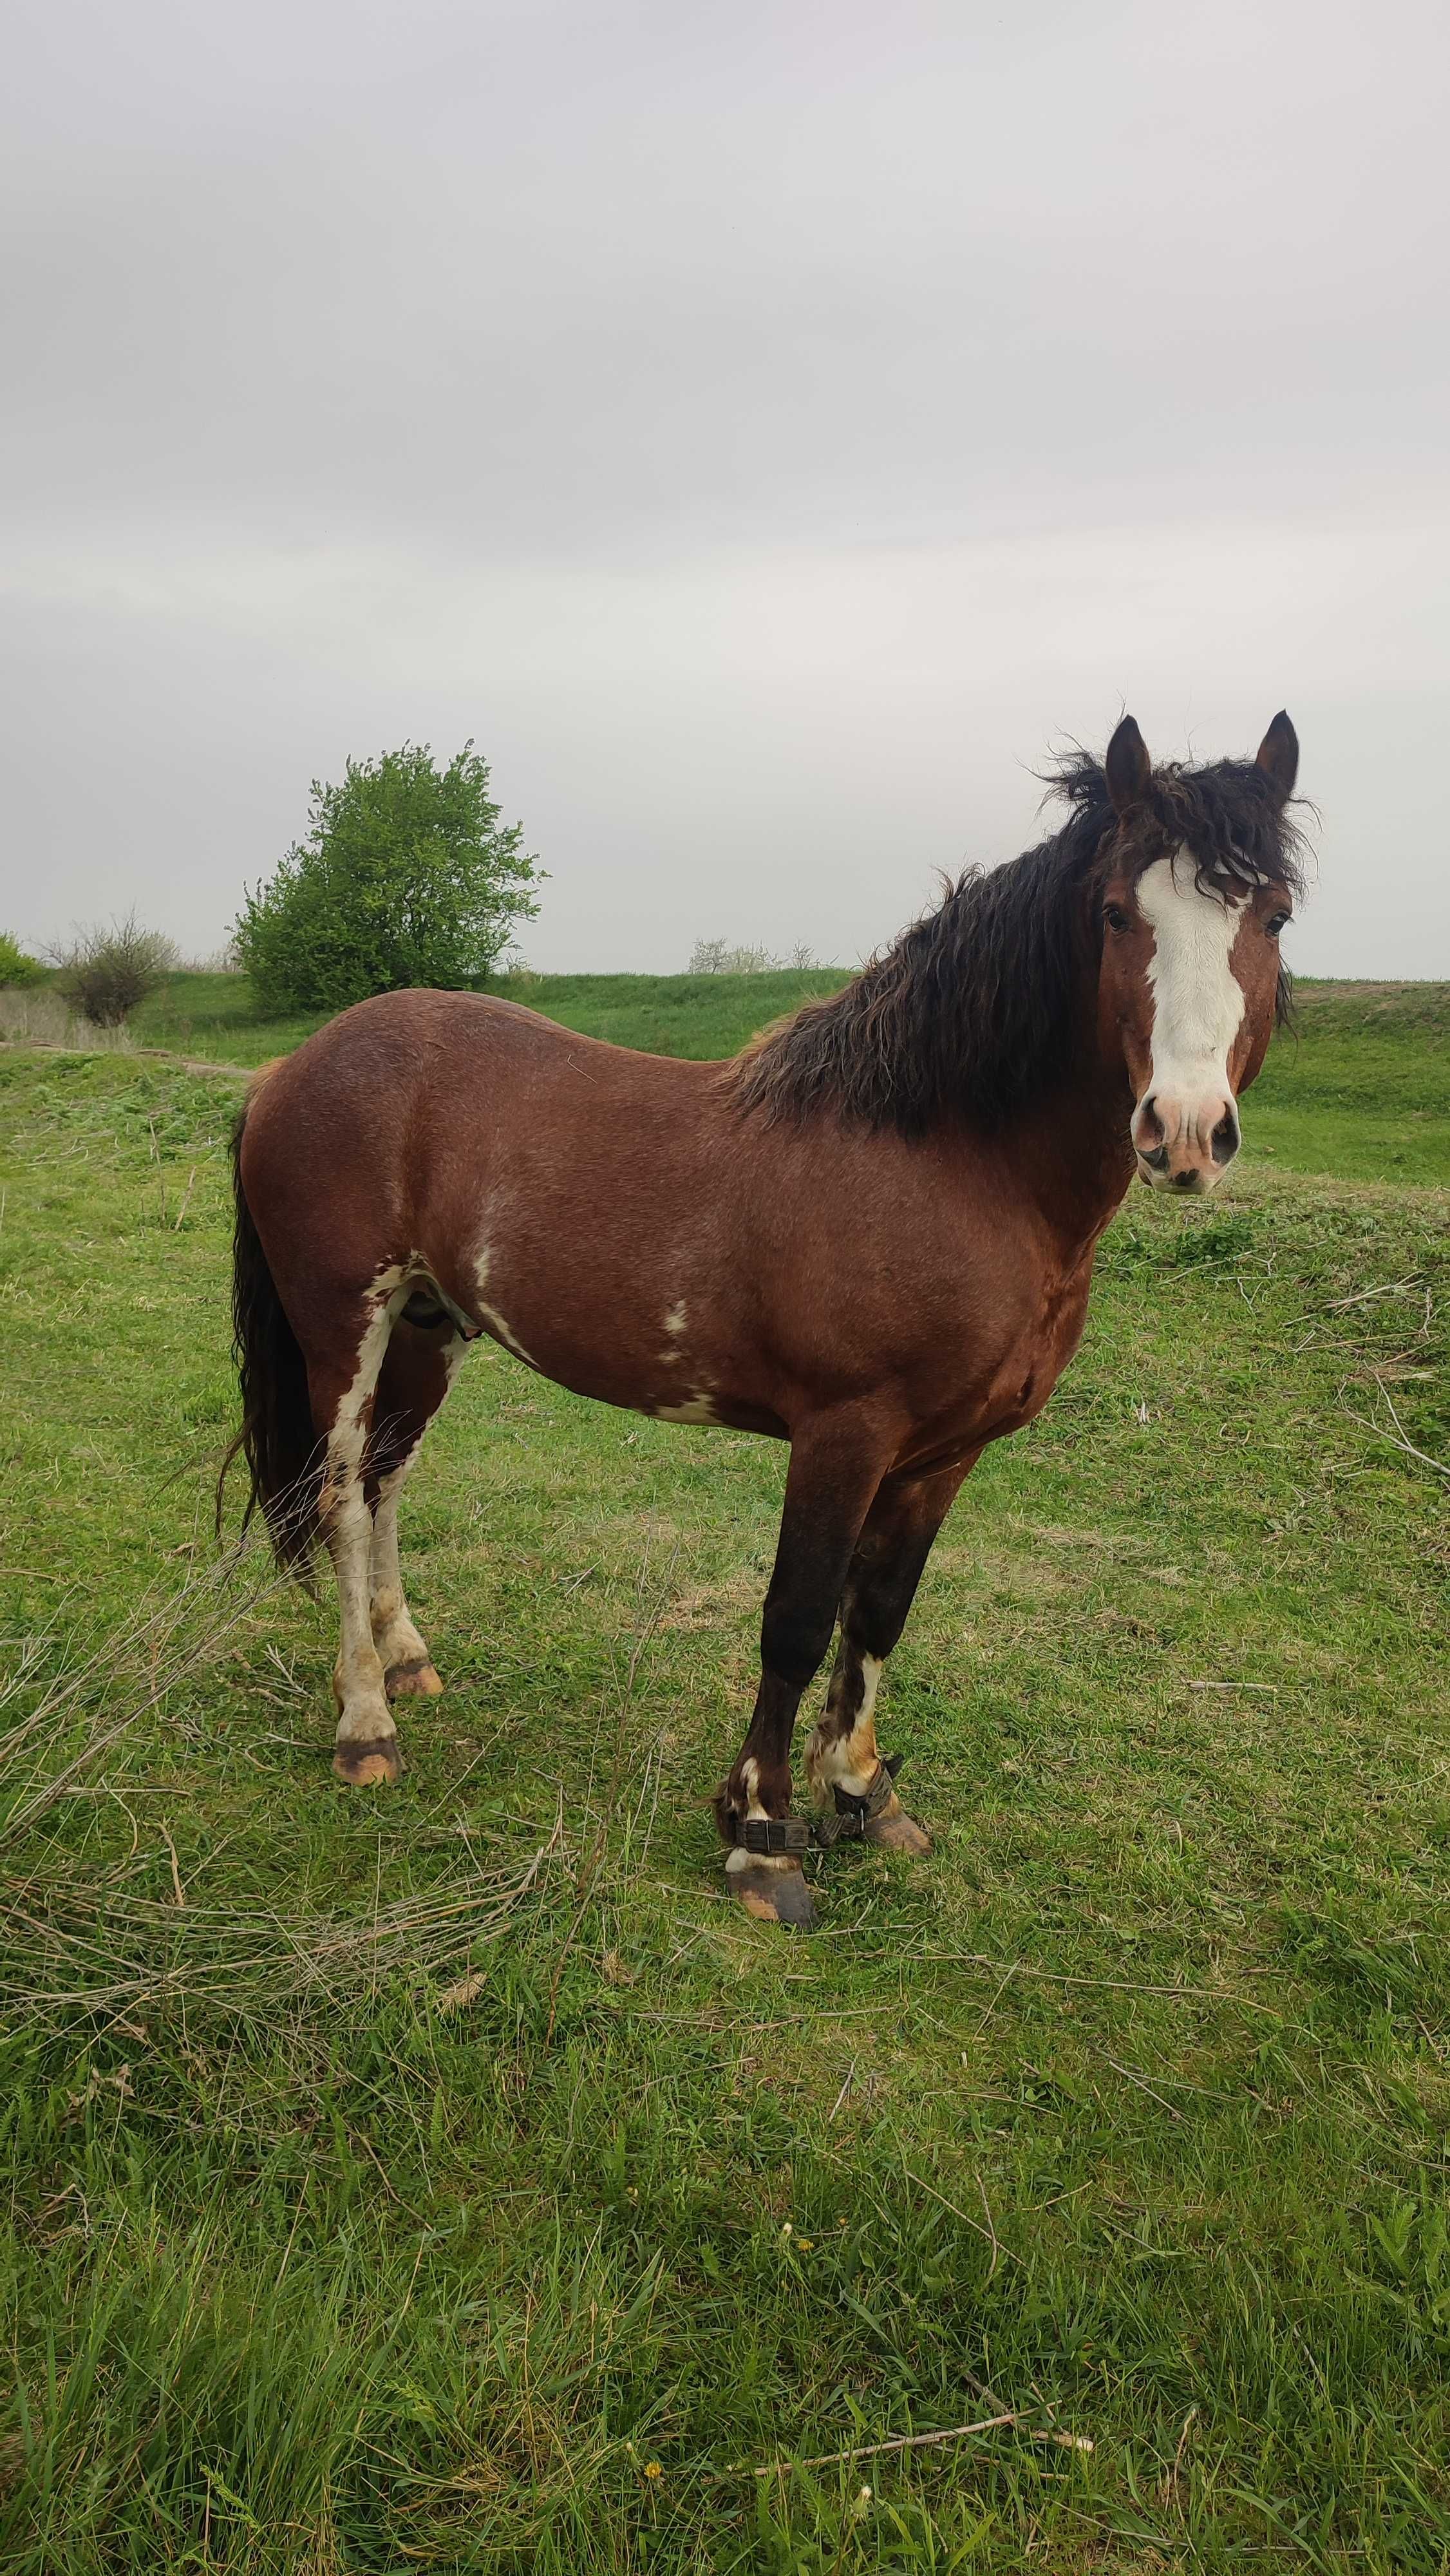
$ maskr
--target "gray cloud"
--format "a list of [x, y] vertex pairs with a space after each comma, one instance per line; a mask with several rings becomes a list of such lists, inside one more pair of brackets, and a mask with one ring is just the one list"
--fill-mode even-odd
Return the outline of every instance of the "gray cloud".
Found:
[[1065, 732], [1100, 740], [1125, 700], [1161, 752], [1247, 747], [1286, 700], [1305, 740], [1304, 784], [1324, 809], [1321, 891], [1295, 941], [1299, 963], [1328, 972], [1450, 973], [1450, 912], [1431, 758], [1445, 699], [1445, 229], [1438, 171], [1450, 40], [1429, 5], [1017, 11], [779, 6], [258, 8], [231, 17], [139, 0], [34, 13], [13, 59], [0, 186], [8, 254], [0, 678], [8, 714], [6, 922], [31, 935], [130, 902], [205, 947], [300, 824], [309, 776], [409, 733], [447, 747], [474, 733], [553, 877], [529, 950], [541, 964], [672, 967], [711, 930], [850, 956], [891, 931], [943, 866], [1007, 855], [1035, 833], [1033, 767]]

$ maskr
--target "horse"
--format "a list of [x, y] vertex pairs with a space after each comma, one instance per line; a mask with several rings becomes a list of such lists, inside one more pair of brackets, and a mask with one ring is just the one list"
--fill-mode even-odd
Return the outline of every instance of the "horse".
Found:
[[[726, 1426], [790, 1443], [779, 1542], [761, 1619], [759, 1685], [747, 1733], [714, 1803], [729, 1890], [753, 1916], [805, 1927], [814, 1910], [801, 1856], [846, 1834], [907, 1854], [931, 1849], [876, 1747], [877, 1690], [946, 1513], [982, 1449], [1037, 1417], [1082, 1336], [1096, 1245], [1136, 1174], [1155, 1191], [1194, 1195], [1216, 1187], [1240, 1145], [1239, 1105], [1289, 1004], [1278, 939], [1302, 885], [1301, 838], [1287, 812], [1298, 768], [1298, 738], [1281, 710], [1252, 760], [1153, 766], [1135, 720], [1122, 718], [1100, 763], [1077, 751], [1050, 774], [1069, 811], [1057, 835], [995, 870], [968, 869], [932, 909], [833, 996], [812, 1001], [723, 1064], [656, 1058], [572, 1033], [509, 1001], [462, 991], [397, 990], [358, 1003], [254, 1079], [235, 1133], [234, 1330], [242, 1399], [239, 1451], [283, 1566], [305, 1574], [320, 1544], [332, 1560], [340, 1606], [334, 1773], [354, 1788], [401, 1776], [394, 1703], [444, 1688], [403, 1592], [398, 1555], [399, 1494], [468, 1346], [485, 1333], [547, 1379], [667, 1423]], [[792, 1728], [840, 1623], [839, 1649], [805, 1759], [815, 1812], [792, 1812]]]

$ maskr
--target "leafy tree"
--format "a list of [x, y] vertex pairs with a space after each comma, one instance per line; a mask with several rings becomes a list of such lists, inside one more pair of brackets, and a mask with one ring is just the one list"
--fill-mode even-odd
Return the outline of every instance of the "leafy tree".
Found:
[[18, 941], [8, 933], [0, 932], [0, 988], [18, 989], [38, 984], [44, 980], [45, 970], [41, 963], [22, 949]]
[[441, 770], [428, 747], [409, 745], [370, 761], [348, 761], [341, 784], [312, 783], [308, 832], [287, 854], [270, 883], [250, 891], [234, 928], [238, 955], [263, 1009], [338, 1010], [375, 993], [416, 985], [462, 988], [491, 969], [508, 942], [514, 921], [536, 915], [537, 861], [521, 851], [522, 825], [502, 826], [489, 792], [490, 772], [470, 742]]

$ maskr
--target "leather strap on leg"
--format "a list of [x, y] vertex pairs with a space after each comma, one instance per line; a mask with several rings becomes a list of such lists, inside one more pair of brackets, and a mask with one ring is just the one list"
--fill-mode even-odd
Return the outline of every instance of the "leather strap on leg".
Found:
[[880, 1760], [865, 1792], [857, 1796], [835, 1785], [833, 1792], [835, 1812], [811, 1818], [743, 1818], [732, 1812], [729, 1820], [733, 1844], [746, 1851], [766, 1855], [800, 1855], [813, 1848], [831, 1849], [838, 1841], [863, 1838], [867, 1824], [886, 1809], [894, 1793], [894, 1784], [904, 1757], [897, 1755]]
[[750, 1852], [768, 1855], [800, 1855], [813, 1848], [814, 1836], [811, 1820], [793, 1816], [780, 1819], [768, 1818], [743, 1818], [732, 1813], [730, 1818], [731, 1838], [736, 1846]]

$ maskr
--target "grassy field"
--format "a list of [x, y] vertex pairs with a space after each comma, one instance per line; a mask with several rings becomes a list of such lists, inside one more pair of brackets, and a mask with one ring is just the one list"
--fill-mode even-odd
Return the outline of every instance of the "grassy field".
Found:
[[[212, 1467], [230, 1426], [223, 1141], [238, 1085], [145, 1058], [0, 1053], [0, 1306], [4, 1386], [0, 1617], [9, 1669], [0, 1791], [7, 2422], [0, 2429], [0, 2564], [22, 2576], [141, 2570], [757, 2571], [1442, 2570], [1450, 2553], [1450, 1731], [1444, 1698], [1450, 1121], [1445, 988], [1309, 987], [1302, 1036], [1247, 1105], [1253, 1160], [1202, 1210], [1135, 1196], [1107, 1239], [1084, 1352], [1040, 1424], [986, 1457], [953, 1514], [883, 1692], [883, 1741], [909, 1753], [913, 1805], [939, 1837], [925, 1865], [846, 1851], [817, 1864], [825, 1929], [795, 1942], [728, 1906], [704, 1800], [739, 1743], [784, 1462], [773, 1445], [638, 1421], [572, 1400], [490, 1347], [474, 1353], [413, 1482], [405, 1531], [414, 1600], [451, 1692], [408, 1716], [406, 1783], [380, 1800], [329, 1786], [331, 1616], [247, 1557], [224, 1579], [207, 1534]], [[785, 1003], [786, 990], [573, 978], [527, 995], [572, 1023], [705, 1055]], [[276, 1048], [221, 992], [172, 989], [147, 1038], [238, 1063]], [[872, 2447], [1010, 2414], [1016, 2422], [914, 2449]]]
[[[836, 990], [846, 977], [841, 969], [754, 975], [651, 976], [633, 975], [516, 976], [494, 979], [483, 988], [505, 995], [572, 1028], [612, 1042], [686, 1058], [709, 1059], [733, 1053], [753, 1031], [812, 996]], [[246, 979], [235, 975], [191, 972], [175, 974], [136, 1018], [137, 1041], [190, 1055], [252, 1066], [295, 1046], [321, 1022], [318, 1016], [273, 1021], [254, 1014]]]
[[[1441, 984], [1381, 985], [1301, 981], [1297, 988], [1297, 1032], [1279, 1043], [1251, 1100], [1246, 1124], [1247, 1152], [1311, 1173], [1444, 1184], [1450, 1177], [1450, 987]], [[492, 987], [587, 1035], [695, 1059], [727, 1055], [774, 1018], [844, 981], [844, 969], [759, 976], [546, 976], [501, 980]], [[254, 1014], [244, 978], [191, 972], [174, 976], [137, 1018], [137, 1043], [251, 1067], [298, 1044], [318, 1023], [316, 1019], [264, 1020]]]

